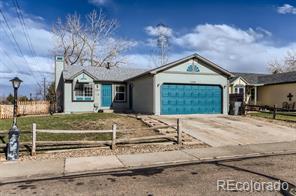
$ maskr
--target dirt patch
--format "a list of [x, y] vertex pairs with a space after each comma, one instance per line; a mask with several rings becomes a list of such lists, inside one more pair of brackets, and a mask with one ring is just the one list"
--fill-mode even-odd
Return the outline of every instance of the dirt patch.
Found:
[[[158, 131], [154, 130], [148, 130], [145, 128], [150, 128], [142, 122], [142, 121], [132, 117], [119, 117], [121, 118], [112, 119], [108, 119], [112, 122], [109, 122], [113, 124], [113, 123], [117, 124], [117, 129], [120, 130], [125, 130], [122, 134], [121, 138], [130, 138], [135, 137], [133, 138], [147, 136], [160, 135], [160, 134]], [[107, 122], [105, 123], [108, 123], [108, 120]]]
[[294, 128], [296, 128], [296, 123], [284, 121], [278, 120], [269, 119], [261, 117], [254, 116], [248, 115], [247, 116], [247, 117], [253, 119], [262, 121], [272, 123], [283, 126]]

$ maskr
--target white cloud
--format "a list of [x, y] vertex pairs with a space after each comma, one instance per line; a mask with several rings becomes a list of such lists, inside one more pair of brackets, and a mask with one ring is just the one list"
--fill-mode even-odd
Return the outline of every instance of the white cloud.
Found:
[[174, 36], [173, 35], [173, 30], [170, 28], [166, 26], [162, 25], [159, 25], [155, 26], [149, 26], [145, 27], [145, 29], [146, 33], [150, 36], [155, 36], [153, 37], [160, 35], [160, 34], [163, 35], [170, 37]]
[[[16, 15], [13, 7], [3, 4], [0, 6], [4, 6], [4, 13], [8, 21], [12, 31], [17, 41], [24, 56], [17, 51], [16, 46], [7, 27], [2, 23], [4, 27], [0, 29], [0, 51], [1, 55], [0, 64], [0, 83], [4, 85], [10, 84], [7, 78], [10, 78], [16, 75], [23, 79], [25, 84], [36, 84], [36, 81], [39, 82], [44, 73], [53, 72], [53, 64], [54, 64], [52, 56], [53, 44], [53, 35], [50, 31], [45, 24], [43, 18], [36, 16], [30, 16], [25, 13], [23, 13], [25, 23], [27, 28], [26, 29], [30, 38], [33, 47], [36, 54], [32, 54], [27, 42], [21, 25]], [[0, 22], [3, 22], [3, 18], [0, 16]]]
[[96, 6], [99, 6], [107, 4], [109, 1], [110, 0], [88, 0], [88, 2]]
[[[145, 53], [146, 54], [135, 53], [131, 54], [125, 55], [125, 59], [127, 59], [127, 64], [124, 66], [129, 67], [131, 67], [145, 69], [150, 69], [155, 68], [155, 60], [153, 56], [149, 54]], [[192, 51], [182, 51], [184, 52], [170, 54], [169, 59], [170, 62], [184, 57], [192, 54]]]
[[[197, 25], [192, 31], [182, 34], [174, 33], [179, 36], [172, 35], [171, 40], [172, 48], [176, 48], [169, 55], [169, 62], [194, 53], [197, 53], [207, 58], [221, 66], [231, 71], [250, 72], [267, 72], [267, 64], [276, 58], [280, 59], [290, 50], [296, 50], [296, 41], [279, 47], [275, 42], [272, 41], [272, 33], [265, 29], [259, 27], [255, 29], [251, 28], [243, 29], [238, 28], [224, 24], [219, 25], [207, 24]], [[149, 68], [153, 67], [153, 60], [151, 56], [152, 55], [135, 53], [129, 55], [129, 66], [144, 67]], [[154, 35], [154, 30], [151, 26], [149, 29], [151, 33], [148, 35]], [[153, 39], [149, 38], [148, 42], [153, 44]], [[174, 32], [172, 28], [170, 31]]]
[[285, 46], [278, 47], [271, 40], [272, 33], [262, 28], [253, 29], [251, 28], [245, 30], [224, 24], [221, 25], [205, 24], [203, 25], [199, 25], [194, 28], [192, 32], [187, 33], [173, 39], [173, 43], [188, 51], [196, 52], [208, 58], [218, 64], [231, 71], [260, 72], [267, 72], [266, 64], [276, 58], [280, 58], [289, 50], [296, 49], [296, 43], [291, 43]]
[[296, 8], [293, 6], [289, 4], [284, 4], [284, 5], [277, 8], [277, 12], [281, 14], [296, 14]]
[[145, 69], [150, 68], [152, 68], [152, 59], [150, 55], [148, 54], [143, 54], [133, 53], [135, 54], [131, 54], [125, 55], [125, 59], [127, 60], [127, 64], [124, 66], [129, 67], [133, 67]]

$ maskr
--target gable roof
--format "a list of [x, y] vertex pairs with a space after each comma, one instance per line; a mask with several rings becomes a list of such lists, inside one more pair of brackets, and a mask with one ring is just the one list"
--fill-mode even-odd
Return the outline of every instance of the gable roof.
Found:
[[231, 83], [237, 80], [238, 79], [240, 79], [247, 84], [249, 84], [249, 82], [244, 79], [244, 78], [240, 76], [236, 76], [231, 78], [230, 78], [229, 82]]
[[77, 76], [82, 73], [86, 73], [87, 74], [95, 80], [98, 81], [108, 81], [121, 82], [138, 75], [146, 71], [145, 69], [123, 68], [125, 67], [112, 67], [108, 69], [104, 67], [84, 66], [76, 66], [72, 65], [74, 66], [68, 66], [64, 69], [63, 74], [63, 76], [65, 80], [72, 80]]
[[[265, 76], [266, 74], [250, 73], [234, 73], [236, 72], [232, 73], [237, 77], [240, 77], [247, 81], [247, 83], [252, 84], [258, 84], [259, 80], [260, 75], [261, 76]], [[232, 82], [235, 80], [231, 81]]]
[[209, 65], [216, 70], [225, 75], [228, 77], [233, 77], [234, 75], [230, 72], [216, 64], [205, 58], [195, 53], [191, 55], [178, 60], [172, 62], [156, 68], [154, 68], [143, 73], [139, 75], [132, 78], [131, 79], [137, 78], [148, 74], [156, 74], [162, 71], [169, 69], [178, 65], [191, 59], [197, 59], [204, 62]]
[[264, 85], [270, 84], [274, 84], [287, 83], [296, 82], [296, 71], [291, 72], [282, 73], [274, 74], [264, 74], [246, 73], [232, 73], [237, 77], [239, 76], [245, 79], [249, 84], [266, 84]]

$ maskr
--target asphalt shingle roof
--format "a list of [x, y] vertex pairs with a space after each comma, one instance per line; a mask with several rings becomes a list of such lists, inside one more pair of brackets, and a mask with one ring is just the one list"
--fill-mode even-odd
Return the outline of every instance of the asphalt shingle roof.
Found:
[[246, 80], [249, 84], [257, 84], [259, 79], [257, 79], [261, 76], [265, 76], [266, 74], [249, 73], [232, 73], [237, 77], [235, 78], [240, 77], [241, 77]]
[[65, 68], [63, 72], [63, 76], [65, 80], [71, 80], [73, 76], [83, 71], [84, 70], [101, 81], [116, 81], [120, 82], [136, 76], [143, 73], [148, 70], [142, 69], [129, 68], [121, 67], [112, 67], [108, 69], [104, 67], [84, 66], [69, 66]]
[[167, 69], [180, 63], [181, 62], [186, 61], [193, 58], [196, 58], [210, 65], [217, 70], [222, 73], [228, 76], [228, 77], [233, 75], [232, 74], [226, 70], [205, 58], [204, 58], [197, 54], [194, 54], [178, 60], [159, 67], [152, 69], [149, 70], [132, 68], [112, 67], [108, 69], [104, 67], [82, 66], [67, 66], [63, 72], [63, 76], [65, 80], [72, 80], [77, 74], [82, 73], [83, 70], [92, 75], [96, 80], [103, 81], [124, 81], [147, 74], [154, 74], [160, 71]]
[[[112, 67], [108, 69], [104, 67], [84, 66], [67, 66], [63, 72], [63, 76], [65, 80], [71, 80], [73, 76], [83, 71], [84, 70], [101, 81], [109, 81], [120, 82], [125, 81], [131, 78], [133, 78], [148, 71], [149, 70], [143, 69], [132, 68], [120, 67]], [[232, 82], [239, 77], [241, 77], [245, 80], [250, 84], [274, 84], [281, 83], [296, 82], [296, 71], [291, 72], [282, 73], [274, 74], [269, 74], [247, 73], [231, 73], [235, 76], [229, 80]]]
[[265, 76], [263, 76], [259, 77], [259, 83], [268, 84], [285, 83], [292, 82], [296, 82], [296, 71], [292, 71], [294, 72], [289, 72], [283, 73], [273, 74]]
[[239, 77], [239, 76], [243, 78], [250, 84], [274, 84], [281, 83], [296, 82], [296, 71], [294, 71], [292, 72], [280, 73], [276, 74], [265, 74], [247, 73], [233, 73], [235, 76], [235, 78]]

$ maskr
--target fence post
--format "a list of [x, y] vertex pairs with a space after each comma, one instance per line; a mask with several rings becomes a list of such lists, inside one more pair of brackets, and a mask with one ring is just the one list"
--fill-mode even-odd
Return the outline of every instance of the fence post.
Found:
[[31, 156], [35, 156], [36, 154], [36, 123], [33, 123], [32, 126], [32, 143], [31, 152]]
[[181, 121], [178, 117], [177, 122], [177, 144], [182, 144], [182, 126]]
[[243, 100], [241, 107], [241, 113], [242, 115], [246, 115], [246, 105]]
[[276, 119], [276, 106], [274, 104], [273, 111], [273, 119]]
[[118, 125], [114, 124], [112, 126], [112, 143], [111, 148], [113, 151], [116, 147], [116, 132], [117, 126]]

